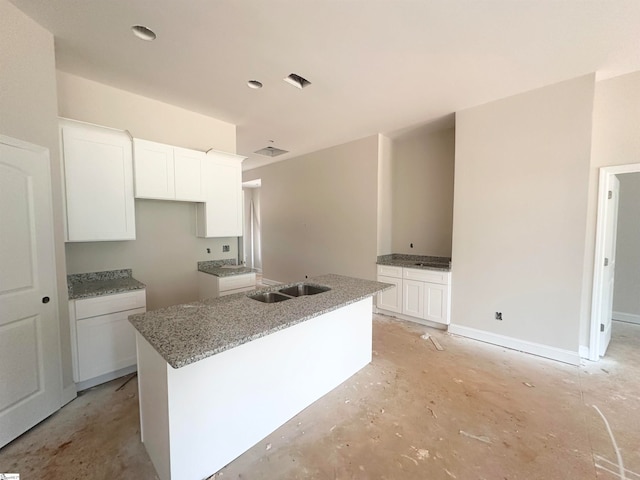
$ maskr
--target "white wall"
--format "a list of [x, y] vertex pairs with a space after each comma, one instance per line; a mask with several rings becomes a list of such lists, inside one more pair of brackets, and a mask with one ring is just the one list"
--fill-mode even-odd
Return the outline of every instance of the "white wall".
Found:
[[[147, 285], [147, 307], [151, 309], [197, 300], [197, 261], [237, 257], [237, 238], [203, 239], [195, 237], [195, 204], [186, 202], [136, 200], [136, 241], [68, 243], [66, 247], [68, 273], [77, 273], [125, 268], [133, 268], [133, 276]], [[58, 72], [59, 115], [64, 117], [127, 130], [135, 137], [201, 150], [213, 149], [235, 152], [235, 126], [200, 114], [65, 73]], [[222, 254], [222, 244], [230, 244], [230, 252]], [[206, 248], [211, 248], [211, 254], [207, 253]]]
[[616, 250], [616, 265], [613, 309], [615, 318], [626, 320], [634, 320], [640, 323], [640, 173], [619, 174], [620, 188]]
[[[454, 215], [453, 219], [452, 324], [557, 349], [574, 354], [578, 353], [582, 293], [594, 84], [594, 75], [589, 75], [459, 112], [456, 118]], [[495, 311], [503, 312], [503, 321], [494, 320]]]
[[379, 134], [378, 149], [378, 214], [377, 220], [378, 224], [377, 229], [378, 234], [377, 241], [377, 255], [384, 255], [392, 253], [393, 207], [393, 144], [390, 138]]
[[244, 172], [243, 181], [261, 178], [261, 204], [263, 273], [266, 279], [288, 282], [326, 273], [334, 273], [369, 279], [376, 278], [377, 233], [378, 134], [366, 138]]
[[455, 128], [433, 131], [431, 126], [427, 125], [407, 132], [393, 139], [392, 156], [392, 220], [392, 250], [383, 253], [401, 253], [422, 255], [451, 256], [451, 246], [453, 215], [454, 167], [455, 153]]
[[51, 167], [56, 268], [63, 374], [63, 388], [73, 384], [71, 364], [64, 243], [62, 224], [61, 175], [58, 151], [56, 81], [55, 72], [54, 41], [52, 34], [33, 21], [6, 0], [0, 0], [0, 133], [49, 148]]
[[594, 99], [593, 133], [589, 187], [587, 229], [585, 244], [582, 314], [580, 344], [586, 348], [589, 344], [593, 275], [593, 266], [595, 250], [595, 235], [597, 211], [597, 196], [599, 167], [640, 163], [640, 71], [629, 74], [596, 83]]

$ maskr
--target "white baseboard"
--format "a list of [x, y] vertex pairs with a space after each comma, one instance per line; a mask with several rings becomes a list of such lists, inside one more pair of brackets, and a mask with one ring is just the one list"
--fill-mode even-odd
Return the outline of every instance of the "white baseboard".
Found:
[[62, 396], [62, 406], [66, 405], [77, 397], [77, 392], [76, 385], [75, 383], [71, 383], [70, 385], [64, 388], [63, 387]]
[[579, 355], [581, 359], [589, 359], [589, 351], [590, 353], [589, 347], [581, 345], [580, 347], [579, 345]]
[[448, 329], [450, 333], [455, 334], [477, 340], [507, 348], [524, 352], [574, 365], [580, 365], [580, 356], [578, 352], [575, 352], [519, 339], [460, 325], [450, 324]]
[[443, 330], [447, 330], [447, 324], [421, 319], [407, 315], [378, 308], [374, 306], [374, 313], [394, 317], [398, 319], [408, 321], [432, 328]]
[[636, 314], [632, 314], [613, 311], [612, 316], [613, 320], [616, 320], [625, 322], [629, 323], [640, 324], [640, 315]]
[[128, 375], [137, 371], [137, 365], [131, 365], [133, 366], [126, 367], [113, 372], [98, 376], [88, 380], [76, 383], [77, 391], [82, 391], [124, 376]]
[[264, 278], [263, 278], [261, 282], [266, 285], [272, 286], [273, 285], [280, 285], [282, 282], [277, 281]]

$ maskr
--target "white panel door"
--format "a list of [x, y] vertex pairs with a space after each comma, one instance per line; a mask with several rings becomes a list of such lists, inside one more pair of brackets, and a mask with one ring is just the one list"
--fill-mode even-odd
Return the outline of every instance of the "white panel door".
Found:
[[0, 313], [0, 418], [0, 448], [60, 408], [62, 403], [62, 385], [53, 242], [51, 194], [48, 150], [0, 135]]
[[378, 275], [377, 280], [380, 282], [396, 285], [393, 288], [379, 293], [376, 298], [376, 306], [380, 309], [398, 313], [402, 313], [403, 280], [400, 278], [396, 278]]
[[183, 201], [202, 202], [204, 201], [202, 174], [202, 163], [206, 156], [204, 152], [175, 147], [174, 148], [175, 199]]
[[403, 306], [402, 313], [408, 315], [420, 318], [424, 318], [425, 311], [424, 308], [424, 292], [425, 284], [422, 282], [404, 279], [403, 282]]
[[618, 178], [614, 175], [610, 175], [608, 189], [609, 194], [606, 206], [605, 215], [605, 233], [604, 246], [603, 293], [602, 304], [599, 354], [604, 357], [611, 339], [615, 267], [617, 229], [618, 209], [620, 184]]
[[163, 199], [167, 199], [171, 200], [175, 199], [174, 161], [174, 150], [172, 146], [140, 139], [133, 139], [134, 159], [135, 198]]

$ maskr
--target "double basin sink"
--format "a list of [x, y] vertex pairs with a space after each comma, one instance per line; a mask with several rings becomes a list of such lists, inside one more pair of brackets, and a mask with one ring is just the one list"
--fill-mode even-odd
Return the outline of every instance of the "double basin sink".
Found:
[[300, 283], [295, 285], [281, 289], [276, 292], [266, 292], [248, 295], [251, 299], [265, 303], [273, 303], [280, 302], [303, 296], [314, 295], [331, 290], [329, 287], [314, 285], [306, 283]]

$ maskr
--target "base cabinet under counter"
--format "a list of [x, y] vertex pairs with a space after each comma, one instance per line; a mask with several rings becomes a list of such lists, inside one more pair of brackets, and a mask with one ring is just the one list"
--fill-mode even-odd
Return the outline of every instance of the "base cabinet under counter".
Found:
[[198, 278], [199, 300], [203, 300], [207, 298], [214, 298], [256, 289], [256, 273], [245, 273], [236, 275], [224, 276], [219, 276], [199, 271]]
[[451, 273], [447, 271], [442, 271], [423, 269], [417, 269], [394, 266], [378, 265], [378, 281], [395, 285], [395, 287], [377, 295], [376, 300], [377, 311], [409, 320], [441, 327], [450, 323], [450, 295]]
[[128, 292], [81, 299], [69, 300], [72, 353], [73, 376], [79, 390], [83, 390], [133, 372], [137, 369], [135, 330], [128, 320], [129, 315], [146, 312], [146, 291], [142, 289]]

